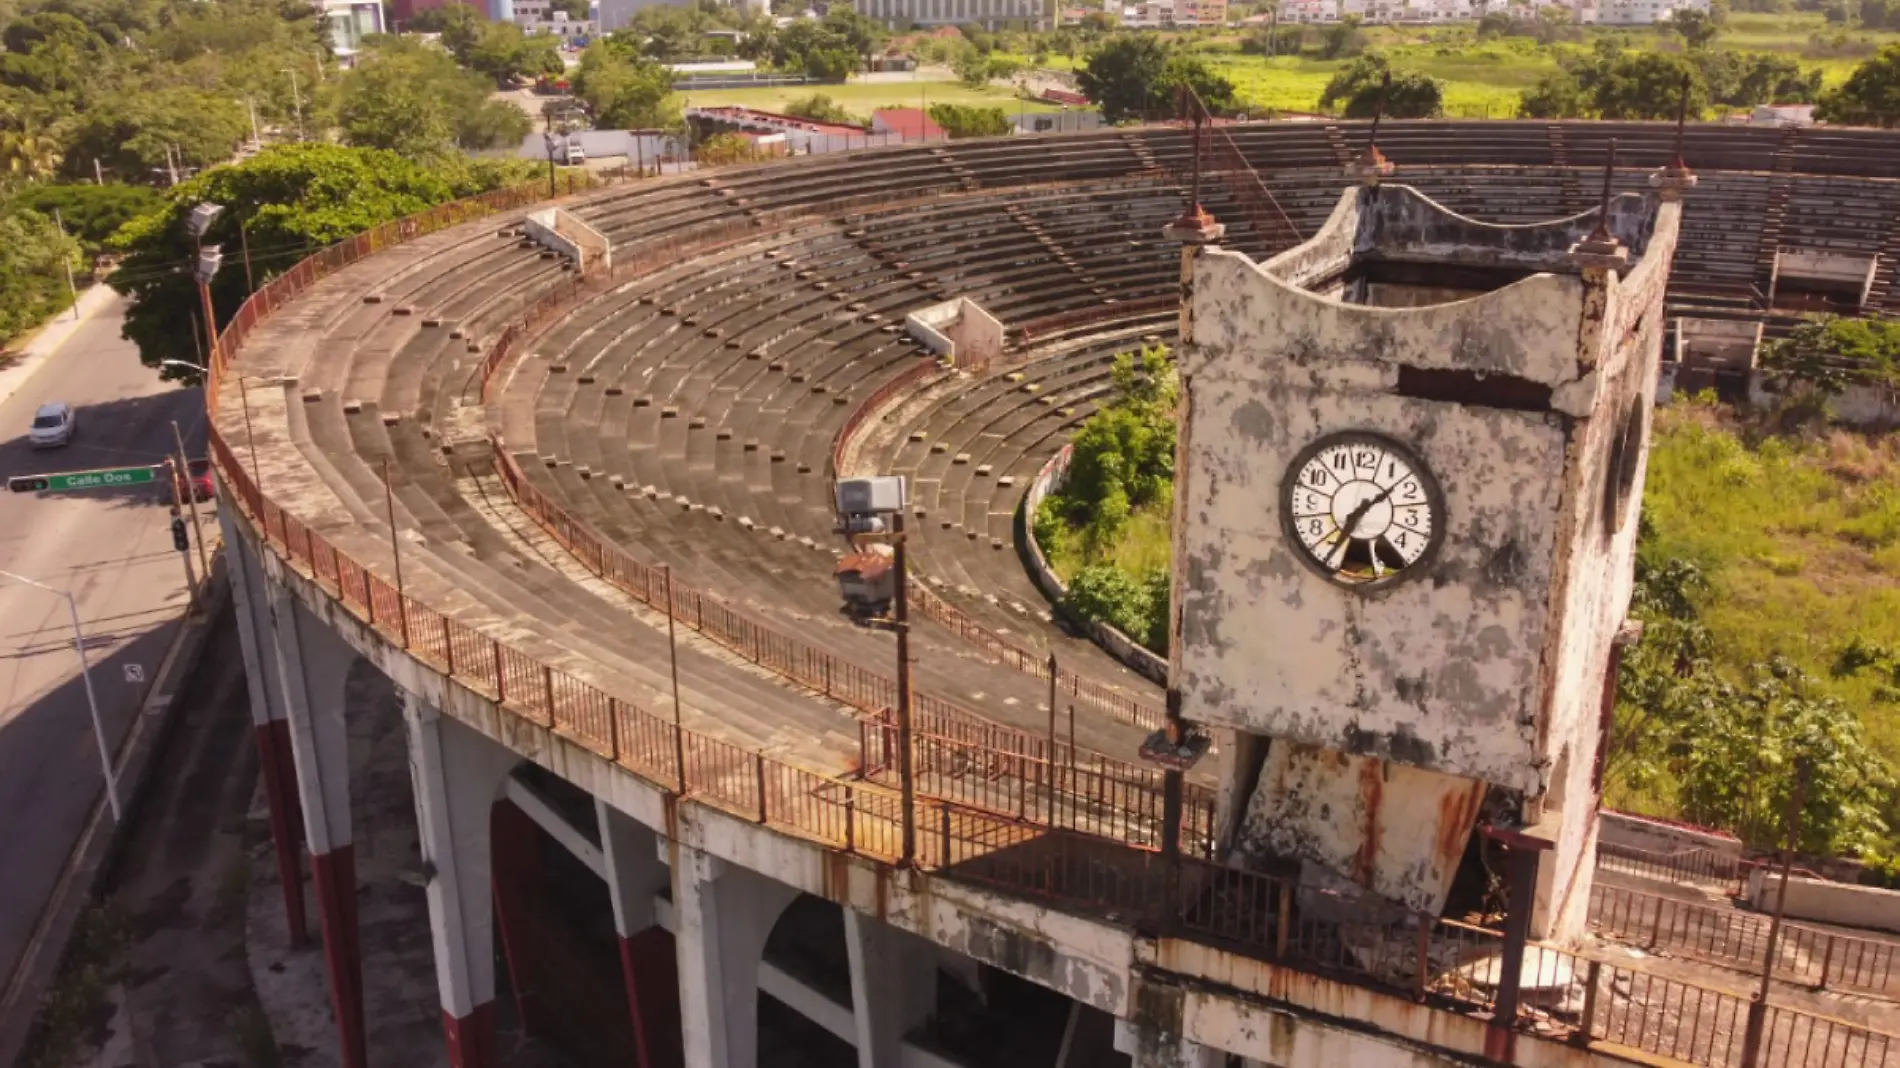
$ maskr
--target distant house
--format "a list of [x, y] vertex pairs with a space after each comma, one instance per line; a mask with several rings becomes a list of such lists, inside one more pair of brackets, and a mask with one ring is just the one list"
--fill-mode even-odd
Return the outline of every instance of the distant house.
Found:
[[1025, 134], [1056, 133], [1075, 133], [1098, 129], [1103, 123], [1101, 112], [1092, 110], [1064, 111], [1055, 112], [1031, 112], [1010, 114], [1010, 120], [1018, 133]]
[[1757, 106], [1747, 120], [1749, 125], [1778, 126], [1811, 126], [1815, 123], [1814, 114], [1815, 106], [1811, 104], [1786, 104], [1784, 105], [1765, 105]]
[[920, 108], [886, 108], [876, 110], [873, 115], [873, 128], [875, 132], [895, 135], [905, 143], [939, 141], [948, 140], [948, 134]]

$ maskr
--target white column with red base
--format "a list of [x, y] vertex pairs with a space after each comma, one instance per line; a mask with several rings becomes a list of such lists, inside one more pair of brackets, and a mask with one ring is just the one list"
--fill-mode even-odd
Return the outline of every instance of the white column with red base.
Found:
[[843, 911], [859, 1068], [901, 1068], [905, 1035], [924, 1025], [935, 1010], [938, 950], [934, 945], [887, 923], [848, 908]]
[[672, 878], [685, 1068], [756, 1068], [758, 1045], [757, 1022], [758, 972], [765, 943], [784, 908], [798, 895], [792, 887], [680, 844], [676, 849]]
[[492, 889], [491, 810], [517, 760], [513, 753], [471, 728], [441, 714], [435, 706], [405, 692], [403, 701], [422, 857], [428, 877], [426, 892], [445, 1036], [451, 1068], [491, 1068], [496, 1064], [495, 1035], [494, 901]]
[[313, 876], [343, 1068], [366, 1068], [367, 1063], [350, 802], [345, 684], [356, 654], [343, 640], [307, 612], [284, 586], [267, 583], [274, 645]]
[[284, 897], [291, 946], [301, 948], [308, 940], [300, 859], [303, 820], [296, 792], [296, 774], [286, 707], [271, 628], [271, 611], [257, 548], [241, 535], [228, 507], [218, 510], [234, 598], [235, 614], [278, 872]]

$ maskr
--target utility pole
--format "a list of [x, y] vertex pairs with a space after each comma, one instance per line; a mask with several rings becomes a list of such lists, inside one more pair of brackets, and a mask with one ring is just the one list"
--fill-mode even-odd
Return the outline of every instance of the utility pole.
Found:
[[902, 511], [892, 514], [893, 559], [895, 590], [894, 622], [897, 650], [897, 722], [902, 824], [902, 864], [913, 867], [916, 860], [915, 791], [912, 751], [912, 693], [908, 615], [908, 590], [906, 540]]
[[1797, 782], [1787, 815], [1787, 843], [1783, 854], [1775, 906], [1767, 939], [1758, 990], [1749, 1007], [1746, 1021], [1741, 1063], [1744, 1068], [1752, 1068], [1759, 1063], [1772, 975], [1784, 916], [1788, 882], [1791, 877], [1792, 862], [1800, 840], [1801, 816], [1810, 779], [1811, 765], [1807, 757], [1803, 756], [1797, 761]]
[[208, 579], [210, 572], [199, 511], [197, 507], [195, 486], [191, 482], [189, 463], [178, 422], [174, 420], [171, 424], [178, 455], [177, 462], [183, 486], [182, 492], [190, 513], [193, 533], [197, 540], [200, 569]]
[[91, 679], [89, 659], [75, 599], [69, 591], [57, 589], [19, 574], [0, 571], [0, 576], [64, 597], [68, 605], [75, 650], [81, 665], [82, 678], [91, 716], [109, 807], [116, 825], [122, 821], [123, 815], [117, 780], [103, 726], [96, 695]]
[[293, 93], [293, 102], [297, 123], [299, 143], [306, 140], [299, 84], [294, 69], [283, 67], [282, 72], [288, 75]]
[[170, 512], [170, 533], [174, 547], [179, 553], [186, 577], [189, 602], [189, 613], [196, 614], [201, 610], [201, 603], [198, 582], [192, 563], [190, 540], [184, 520], [181, 514], [180, 499], [188, 491], [183, 487], [184, 473], [178, 466], [177, 461], [167, 458], [166, 465], [172, 481], [173, 502]]
[[95, 173], [95, 181], [97, 185], [104, 185], [103, 176], [101, 163], [98, 157], [95, 157], [93, 161]]
[[253, 137], [253, 145], [261, 148], [261, 139], [255, 106], [254, 98], [247, 95], [246, 100]]
[[[81, 316], [78, 304], [78, 297], [71, 264], [71, 257], [62, 252], [61, 259], [64, 268], [70, 296], [73, 302], [73, 318], [75, 322], [80, 321]], [[61, 246], [64, 246], [66, 235], [58, 208], [53, 208], [53, 216]]]
[[249, 296], [255, 289], [253, 280], [251, 259], [248, 247], [248, 229], [247, 222], [240, 217], [239, 224], [240, 240], [246, 287], [246, 295]]

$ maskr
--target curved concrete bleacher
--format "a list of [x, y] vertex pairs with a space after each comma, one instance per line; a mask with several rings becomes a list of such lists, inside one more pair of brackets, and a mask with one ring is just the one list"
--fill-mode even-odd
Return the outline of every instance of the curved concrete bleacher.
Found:
[[[569, 266], [520, 242], [505, 219], [476, 223], [377, 255], [274, 319], [246, 352], [247, 374], [296, 380], [259, 404], [265, 489], [358, 558], [392, 563], [382, 477], [389, 472], [409, 595], [518, 642], [571, 673], [654, 708], [668, 705], [665, 634], [621, 599], [586, 583], [511, 504], [480, 461], [492, 430], [531, 486], [640, 562], [658, 566], [757, 621], [873, 671], [892, 671], [892, 637], [844, 616], [830, 570], [837, 550], [827, 459], [839, 433], [868, 396], [931, 358], [901, 332], [905, 313], [952, 296], [974, 299], [1011, 328], [1067, 317], [982, 375], [942, 375], [873, 428], [859, 463], [913, 478], [913, 569], [931, 589], [993, 634], [1039, 658], [1054, 651], [1067, 670], [1157, 704], [1151, 685], [1056, 626], [1016, 556], [1016, 506], [1031, 476], [1105, 394], [1112, 355], [1172, 335], [1172, 314], [1154, 310], [1175, 288], [1176, 255], [1159, 230], [1186, 202], [1179, 169], [1192, 153], [1187, 132], [1168, 128], [873, 151], [660, 180], [583, 196], [569, 206], [613, 241], [616, 260], [650, 265], [581, 292]], [[1695, 128], [1685, 148], [1703, 183], [1691, 196], [1674, 284], [1682, 305], [1740, 297], [1756, 282], [1761, 248], [1782, 236], [1830, 249], [1878, 254], [1900, 206], [1890, 174], [1897, 143], [1878, 134]], [[1610, 137], [1619, 142], [1618, 188], [1636, 187], [1673, 152], [1673, 130], [1643, 124], [1391, 124], [1381, 137], [1403, 180], [1478, 218], [1520, 223], [1574, 213], [1594, 202]], [[822, 769], [845, 768], [859, 755], [854, 713], [690, 642], [680, 650], [688, 725]], [[1363, 131], [1328, 124], [1226, 127], [1220, 136], [1255, 167], [1296, 229], [1310, 234], [1334, 204]], [[1046, 718], [1047, 684], [926, 623], [915, 642], [916, 684], [1004, 723], [1039, 732]], [[572, 290], [576, 300], [502, 368], [485, 407], [481, 367], [488, 343], [537, 298]], [[1228, 243], [1257, 254], [1269, 251], [1236, 198], [1244, 183], [1211, 174], [1203, 202], [1230, 225]], [[1143, 731], [1082, 710], [1077, 743], [1128, 756]], [[700, 228], [738, 222], [738, 231], [692, 255], [666, 255]]]

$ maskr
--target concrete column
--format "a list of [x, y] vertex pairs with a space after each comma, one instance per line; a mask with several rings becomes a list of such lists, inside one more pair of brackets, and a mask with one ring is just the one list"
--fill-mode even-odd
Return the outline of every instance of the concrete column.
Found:
[[929, 943], [881, 921], [848, 908], [844, 910], [845, 931], [859, 1068], [901, 1068], [904, 1037], [927, 1021], [936, 1008], [937, 948]]
[[659, 841], [656, 833], [596, 797], [595, 806], [607, 884], [612, 906], [619, 952], [635, 1046], [635, 1063], [643, 1068], [653, 1065], [658, 1049], [675, 1050], [678, 1042], [672, 1035], [647, 1034], [648, 1016], [661, 1021], [678, 1018], [677, 974], [672, 976], [671, 989], [656, 989], [667, 977], [642, 966], [654, 946], [649, 940], [664, 933], [649, 934], [656, 924], [655, 896], [669, 885], [670, 872], [658, 853]]
[[798, 892], [774, 880], [684, 846], [676, 846], [672, 872], [685, 1068], [755, 1068], [757, 1061], [757, 974], [766, 940], [782, 911]]
[[367, 1068], [362, 992], [362, 974], [349, 796], [348, 744], [344, 701], [345, 683], [356, 653], [318, 620], [311, 619], [285, 588], [268, 585], [275, 649], [322, 930], [343, 1068]]
[[1117, 1019], [1115, 1023], [1114, 1049], [1131, 1057], [1131, 1068], [1221, 1068], [1225, 1060], [1224, 1052], [1191, 1041], [1155, 1025]]
[[285, 704], [269, 627], [270, 611], [265, 582], [255, 546], [239, 533], [228, 506], [217, 511], [227, 553], [227, 568], [233, 587], [235, 614], [278, 871], [283, 890], [291, 946], [301, 949], [308, 941], [299, 848], [303, 833], [301, 809], [295, 791], [296, 776]]
[[496, 1063], [494, 1007], [495, 988], [490, 818], [493, 805], [517, 759], [511, 752], [467, 726], [441, 716], [439, 709], [405, 692], [404, 707], [422, 857], [430, 878], [426, 890], [443, 1023], [451, 1068], [490, 1068]]

